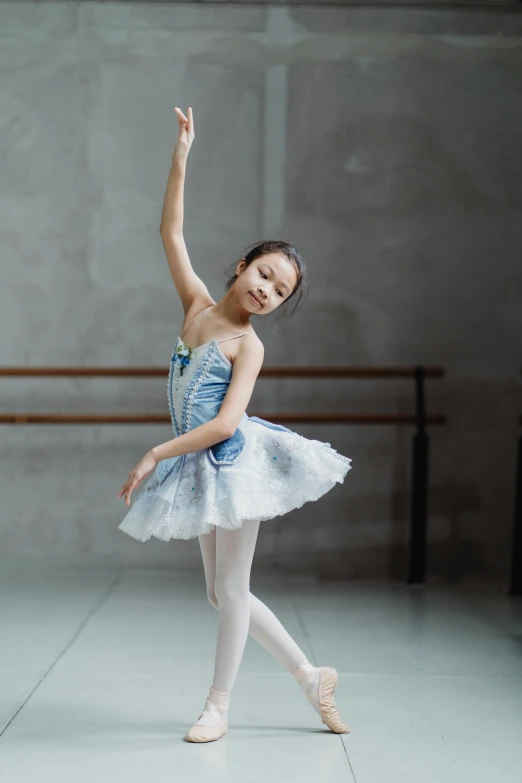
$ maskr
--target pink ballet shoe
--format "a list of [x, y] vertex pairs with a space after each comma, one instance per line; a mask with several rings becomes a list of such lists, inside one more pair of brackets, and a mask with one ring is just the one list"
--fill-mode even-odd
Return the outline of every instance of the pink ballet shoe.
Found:
[[201, 722], [194, 724], [188, 732], [185, 739], [190, 742], [208, 742], [217, 740], [228, 732], [228, 724], [226, 719], [228, 702], [228, 695], [221, 694], [211, 688], [210, 693], [218, 704], [207, 697], [204, 709], [198, 718], [199, 722], [206, 712], [208, 716]]
[[333, 693], [338, 681], [338, 674], [335, 668], [329, 667], [318, 667], [320, 673], [319, 694], [319, 701], [320, 715], [323, 723], [329, 727], [332, 732], [339, 733], [350, 733], [351, 730], [341, 719], [333, 697]]

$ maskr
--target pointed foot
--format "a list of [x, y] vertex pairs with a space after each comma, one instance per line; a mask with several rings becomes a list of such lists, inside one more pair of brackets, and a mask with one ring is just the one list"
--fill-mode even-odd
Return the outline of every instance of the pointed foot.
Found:
[[329, 667], [319, 667], [320, 674], [319, 699], [320, 714], [323, 723], [329, 727], [332, 732], [348, 734], [352, 731], [341, 719], [333, 697], [333, 693], [338, 681], [338, 674], [335, 668]]

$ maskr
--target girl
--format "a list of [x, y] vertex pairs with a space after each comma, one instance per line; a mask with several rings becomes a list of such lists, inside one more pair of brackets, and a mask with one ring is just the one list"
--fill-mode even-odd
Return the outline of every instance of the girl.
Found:
[[195, 135], [191, 107], [187, 117], [176, 107], [180, 133], [172, 154], [172, 163], [165, 194], [160, 230], [171, 274], [186, 316], [171, 359], [168, 383], [168, 400], [175, 438], [151, 449], [133, 468], [117, 497], [124, 496], [128, 507], [132, 492], [145, 477], [150, 477], [118, 528], [141, 542], [155, 537], [161, 540], [199, 538], [208, 596], [219, 615], [213, 682], [203, 711], [186, 736], [188, 742], [216, 741], [228, 731], [228, 704], [249, 633], [291, 673], [324, 723], [335, 733], [350, 733], [341, 719], [332, 696], [339, 676], [333, 667], [314, 667], [269, 608], [250, 592], [250, 572], [260, 522], [283, 514], [325, 494], [349, 472], [351, 460], [339, 454], [328, 443], [307, 439], [289, 429], [245, 413], [263, 360], [264, 348], [249, 321], [253, 314], [266, 315], [293, 300], [298, 302], [307, 282], [305, 264], [295, 247], [283, 241], [266, 241], [254, 246], [236, 265], [235, 274], [226, 285], [227, 293], [216, 303], [191, 266], [183, 237], [183, 196], [186, 160]]

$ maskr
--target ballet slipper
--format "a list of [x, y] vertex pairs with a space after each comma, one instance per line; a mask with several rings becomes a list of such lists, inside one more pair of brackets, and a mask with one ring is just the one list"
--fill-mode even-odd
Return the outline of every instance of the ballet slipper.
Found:
[[186, 736], [186, 740], [192, 742], [207, 742], [217, 740], [228, 732], [227, 716], [228, 708], [228, 695], [215, 691], [211, 686], [209, 696], [206, 700], [204, 709], [198, 718], [198, 722], [191, 727]]
[[306, 659], [292, 674], [295, 680], [299, 683], [312, 706], [320, 716], [323, 723], [336, 733], [351, 733], [350, 729], [341, 719], [333, 697], [333, 693], [338, 681], [338, 673], [333, 667], [315, 667]]
[[322, 722], [330, 728], [332, 732], [339, 733], [350, 733], [351, 730], [341, 719], [333, 697], [333, 693], [338, 681], [338, 674], [335, 668], [329, 667], [319, 667], [320, 676], [319, 691], [319, 706]]

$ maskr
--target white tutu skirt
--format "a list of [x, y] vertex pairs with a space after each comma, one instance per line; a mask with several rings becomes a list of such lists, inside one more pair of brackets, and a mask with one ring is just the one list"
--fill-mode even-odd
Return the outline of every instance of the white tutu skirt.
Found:
[[290, 430], [274, 430], [249, 418], [240, 424], [245, 440], [244, 448], [234, 464], [216, 464], [207, 449], [160, 461], [146, 481], [118, 528], [137, 540], [144, 542], [153, 537], [163, 541], [174, 539], [190, 539], [210, 532], [215, 527], [231, 530], [241, 528], [245, 521], [270, 519], [284, 514], [324, 495], [337, 483], [343, 483], [352, 460], [340, 454], [327, 443], [306, 438]]

